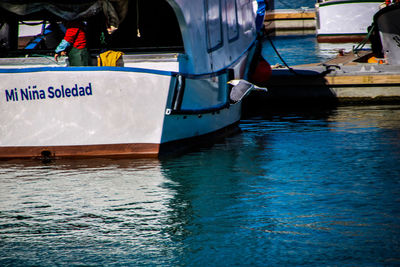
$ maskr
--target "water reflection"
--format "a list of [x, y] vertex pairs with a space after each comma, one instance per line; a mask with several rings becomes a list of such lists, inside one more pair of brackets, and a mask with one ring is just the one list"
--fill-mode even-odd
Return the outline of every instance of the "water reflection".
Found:
[[399, 105], [370, 105], [364, 106], [352, 106], [348, 107], [344, 106], [340, 108], [340, 112], [335, 113], [334, 115], [329, 118], [329, 121], [342, 124], [338, 128], [344, 127], [344, 129], [346, 125], [353, 125], [354, 127], [375, 128], [377, 127], [383, 129], [400, 129], [400, 109]]
[[333, 109], [283, 110], [272, 110], [260, 116], [243, 120], [240, 125], [242, 132], [207, 147], [202, 147], [185, 154], [158, 160], [110, 160], [106, 159], [62, 161], [50, 163], [12, 161], [0, 162], [0, 264], [17, 266], [94, 265], [230, 266], [235, 265], [273, 266], [324, 265], [373, 265], [396, 264], [400, 262], [400, 228], [400, 179], [399, 105], [386, 106], [340, 106]]
[[[185, 249], [180, 261], [189, 265], [218, 265], [223, 261], [227, 266], [244, 264], [257, 265], [267, 264], [272, 266], [314, 264], [349, 264], [360, 265], [382, 262], [397, 262], [400, 247], [393, 242], [393, 236], [399, 237], [400, 232], [396, 226], [400, 219], [397, 200], [393, 200], [399, 189], [400, 170], [398, 166], [400, 145], [391, 142], [392, 136], [398, 136], [399, 127], [393, 126], [389, 132], [379, 126], [379, 120], [370, 120], [370, 116], [384, 120], [396, 119], [383, 115], [398, 107], [339, 107], [335, 110], [305, 111], [272, 112], [263, 117], [247, 119], [241, 123], [242, 134], [228, 139], [212, 148], [199, 151], [162, 163], [164, 173], [171, 180], [176, 181], [178, 202], [174, 210], [179, 210], [179, 203], [184, 202], [185, 211], [190, 214], [182, 227], [188, 231], [179, 239]], [[391, 244], [392, 248], [386, 249], [387, 244]], [[350, 124], [344, 125], [346, 119]]]
[[75, 263], [80, 264], [90, 262], [107, 263], [107, 258], [120, 258], [124, 263], [126, 253], [142, 262], [151, 261], [153, 257], [158, 258], [171, 248], [171, 228], [175, 227], [171, 224], [169, 203], [176, 193], [163, 185], [168, 182], [160, 170], [160, 163], [156, 160], [81, 160], [77, 161], [60, 161], [47, 165], [41, 165], [37, 162], [27, 163], [9, 162], [1, 165], [0, 174], [1, 179], [0, 194], [0, 227], [2, 250], [0, 258], [2, 262], [25, 265], [32, 262], [42, 265], [52, 265], [56, 263]]
[[[252, 236], [246, 229], [247, 222], [259, 208], [246, 200], [252, 197], [259, 189], [257, 179], [267, 176], [267, 172], [263, 167], [263, 162], [269, 159], [265, 149], [268, 144], [268, 135], [264, 136], [247, 137], [244, 133], [228, 138], [210, 148], [205, 148], [177, 158], [167, 160], [162, 162], [163, 172], [169, 179], [176, 182], [174, 189], [177, 193], [175, 198], [180, 200], [173, 203], [172, 210], [181, 210], [182, 217], [187, 219], [183, 226], [187, 233], [179, 238], [185, 249], [179, 261], [182, 265], [199, 266], [207, 265], [212, 266], [223, 265], [227, 266], [235, 262], [239, 264], [247, 261], [251, 258], [257, 259], [257, 254], [248, 253], [256, 247], [250, 246], [246, 249], [242, 248]], [[273, 225], [274, 219], [268, 219], [268, 213], [262, 215]], [[267, 187], [268, 180], [263, 188]], [[268, 205], [267, 201], [263, 205]], [[231, 259], [227, 259], [228, 254]]]

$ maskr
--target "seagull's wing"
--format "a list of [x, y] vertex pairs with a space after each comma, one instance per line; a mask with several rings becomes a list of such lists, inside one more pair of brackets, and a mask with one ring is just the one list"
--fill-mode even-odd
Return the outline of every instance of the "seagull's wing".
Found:
[[238, 84], [234, 86], [233, 87], [230, 94], [230, 98], [232, 102], [236, 103], [241, 101], [254, 87], [254, 85], [246, 81], [242, 80], [240, 80]]
[[255, 85], [253, 90], [256, 91], [261, 91], [268, 92], [268, 89], [264, 87], [260, 87]]

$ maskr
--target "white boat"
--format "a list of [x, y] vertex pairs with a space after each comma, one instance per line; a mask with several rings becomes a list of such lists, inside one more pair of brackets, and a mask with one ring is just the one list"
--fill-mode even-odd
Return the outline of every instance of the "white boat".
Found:
[[382, 9], [374, 15], [373, 24], [373, 31], [370, 38], [371, 43], [374, 54], [377, 58], [381, 58], [384, 62], [390, 65], [395, 65], [400, 66], [400, 23], [399, 19], [400, 13], [400, 1], [395, 3], [387, 6]]
[[366, 36], [368, 32], [368, 28], [371, 24], [372, 19], [374, 15], [379, 9], [383, 1], [365, 0], [318, 0], [315, 6], [316, 12], [316, 24], [317, 40], [320, 42], [357, 42], [363, 40]]
[[[76, 2], [71, 12], [60, 13], [62, 6], [51, 0], [49, 5], [38, 6], [39, 1], [23, 1], [5, 0], [0, 3], [0, 17], [7, 18], [1, 25], [3, 44], [0, 61], [0, 158], [42, 158], [107, 156], [152, 157], [181, 146], [176, 142], [220, 132], [237, 124], [241, 115], [241, 103], [231, 103], [229, 96], [230, 88], [227, 82], [232, 79], [246, 78], [249, 63], [256, 46], [255, 11], [251, 0], [209, 0], [101, 1], [92, 0]], [[68, 67], [68, 61], [55, 62], [52, 54], [55, 48], [47, 49], [45, 37], [40, 50], [17, 50], [16, 34], [15, 29], [19, 19], [32, 20], [53, 20], [82, 18], [87, 20], [88, 38], [92, 45], [91, 55], [99, 51], [99, 28], [103, 27], [104, 7], [113, 5], [113, 9], [108, 9], [107, 20], [122, 21], [113, 35], [111, 48], [123, 52], [124, 67]]]

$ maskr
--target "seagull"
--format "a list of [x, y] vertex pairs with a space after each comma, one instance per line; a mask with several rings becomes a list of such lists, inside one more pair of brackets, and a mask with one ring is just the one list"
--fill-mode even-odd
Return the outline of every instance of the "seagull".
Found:
[[239, 102], [245, 97], [253, 90], [268, 92], [268, 89], [263, 87], [259, 87], [245, 80], [239, 79], [237, 80], [233, 80], [226, 82], [229, 84], [233, 86], [230, 94], [230, 98], [233, 103], [237, 103]]

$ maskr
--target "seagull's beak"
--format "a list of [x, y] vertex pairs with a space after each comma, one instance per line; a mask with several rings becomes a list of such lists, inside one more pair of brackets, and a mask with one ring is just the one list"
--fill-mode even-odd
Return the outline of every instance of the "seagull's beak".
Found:
[[239, 82], [239, 80], [231, 80], [226, 83], [233, 86], [234, 86], [238, 84]]

